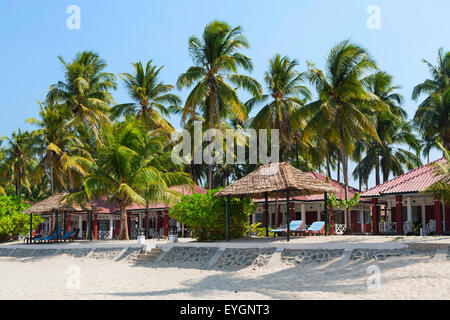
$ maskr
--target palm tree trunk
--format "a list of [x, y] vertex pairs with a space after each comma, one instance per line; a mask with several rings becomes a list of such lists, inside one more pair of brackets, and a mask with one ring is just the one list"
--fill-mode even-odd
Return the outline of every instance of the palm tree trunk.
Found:
[[341, 168], [340, 161], [341, 163], [340, 159], [340, 156], [338, 156], [337, 169], [337, 181], [340, 182], [340, 166]]
[[[209, 101], [209, 115], [210, 129], [214, 129], [213, 118], [214, 111], [215, 105], [215, 94], [213, 85], [211, 82], [210, 86]], [[208, 189], [212, 189], [212, 164], [208, 164], [208, 175], [207, 177]]]
[[379, 157], [380, 156], [376, 155], [375, 172], [376, 185], [379, 185], [380, 183], [380, 164]]
[[119, 238], [122, 240], [129, 240], [128, 228], [127, 215], [126, 210], [126, 206], [122, 205], [121, 207], [120, 205], [121, 215], [121, 229]]
[[146, 201], [145, 224], [145, 238], [149, 237], [148, 236], [149, 230], [149, 203], [150, 202]]
[[330, 162], [329, 155], [327, 152], [326, 159], [327, 175], [327, 176], [331, 178], [331, 173]]

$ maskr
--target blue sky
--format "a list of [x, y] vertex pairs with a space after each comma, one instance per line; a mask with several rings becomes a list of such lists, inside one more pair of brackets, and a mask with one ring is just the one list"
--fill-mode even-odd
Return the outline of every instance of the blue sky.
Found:
[[[63, 73], [56, 56], [61, 55], [68, 61], [80, 50], [93, 50], [100, 54], [108, 63], [107, 71], [114, 73], [129, 72], [133, 61], [153, 59], [154, 63], [164, 66], [161, 76], [163, 81], [174, 84], [179, 74], [192, 64], [187, 52], [187, 38], [192, 35], [200, 35], [205, 25], [215, 19], [224, 20], [233, 26], [241, 25], [251, 45], [251, 49], [245, 53], [253, 59], [255, 68], [252, 75], [261, 82], [269, 60], [277, 52], [299, 60], [301, 72], [306, 69], [305, 60], [313, 62], [319, 67], [323, 66], [327, 54], [332, 46], [345, 39], [349, 39], [365, 48], [374, 57], [380, 68], [392, 74], [396, 83], [402, 86], [401, 92], [405, 98], [404, 107], [412, 118], [418, 103], [410, 100], [412, 88], [429, 76], [422, 58], [435, 62], [438, 48], [450, 49], [450, 24], [448, 20], [450, 0], [406, 1], [344, 0], [340, 1], [286, 0], [273, 1], [263, 0], [238, 1], [234, 0], [221, 1], [205, 0], [140, 1], [98, 0], [93, 1], [61, 0], [32, 1], [28, 0], [0, 0], [0, 38], [1, 48], [0, 107], [2, 114], [0, 121], [0, 135], [8, 135], [17, 128], [32, 129], [24, 120], [29, 117], [37, 117], [39, 110], [36, 101], [44, 98], [50, 84], [62, 79]], [[69, 5], [78, 5], [81, 10], [81, 30], [70, 30], [65, 26], [69, 15], [65, 12]], [[381, 11], [381, 29], [367, 29], [366, 22], [370, 15], [366, 11], [370, 5], [377, 5]], [[118, 103], [130, 101], [121, 84], [113, 96]], [[179, 127], [179, 118], [171, 117], [175, 126]], [[431, 156], [432, 160], [439, 157], [440, 153], [436, 151]], [[181, 91], [179, 96], [186, 97], [187, 91]], [[373, 185], [373, 178], [368, 185]]]

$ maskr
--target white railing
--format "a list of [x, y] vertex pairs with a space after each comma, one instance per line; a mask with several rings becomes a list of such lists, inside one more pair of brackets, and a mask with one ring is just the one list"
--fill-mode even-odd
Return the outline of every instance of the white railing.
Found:
[[396, 222], [379, 222], [379, 232], [383, 233], [387, 233], [396, 234], [396, 230], [397, 230], [396, 226]]
[[413, 232], [413, 229], [410, 221], [407, 221], [403, 222], [403, 234], [405, 235], [411, 232]]
[[346, 229], [346, 225], [344, 224], [335, 224], [335, 234], [339, 235], [343, 235], [343, 234]]
[[433, 232], [436, 232], [436, 221], [434, 219], [430, 219], [430, 220], [425, 226], [423, 229], [423, 233], [424, 235], [428, 235]]

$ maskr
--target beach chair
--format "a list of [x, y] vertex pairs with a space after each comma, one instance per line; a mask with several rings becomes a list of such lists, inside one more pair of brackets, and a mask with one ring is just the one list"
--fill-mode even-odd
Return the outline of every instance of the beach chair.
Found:
[[[62, 241], [66, 242], [66, 240], [68, 240], [75, 231], [75, 229], [71, 230], [67, 232], [61, 237], [58, 238], [57, 241]], [[56, 241], [56, 238], [55, 239]]]
[[44, 240], [45, 238], [52, 237], [55, 235], [56, 230], [53, 230], [50, 234], [50, 235], [44, 237], [40, 236], [38, 237], [34, 237], [33, 240], [35, 243], [38, 243]]
[[[50, 236], [39, 239], [36, 240], [37, 243], [43, 243], [48, 242], [46, 243], [57, 240], [57, 234], [56, 232], [51, 235]], [[59, 239], [61, 236], [62, 230], [58, 230]]]
[[69, 242], [73, 242], [79, 239], [78, 238], [78, 237], [80, 230], [79, 228], [75, 228], [73, 233], [69, 236], [67, 240], [71, 241]]
[[313, 234], [319, 234], [324, 235], [325, 231], [324, 233], [325, 222], [323, 221], [317, 221], [312, 223], [310, 227], [307, 230], [303, 231], [311, 236]]
[[[297, 232], [301, 232], [302, 229], [304, 225], [304, 222], [301, 220], [292, 220], [290, 223], [290, 232], [296, 233]], [[287, 232], [287, 228], [278, 228], [280, 229], [276, 229], [269, 231], [271, 232], [278, 233], [282, 233]]]

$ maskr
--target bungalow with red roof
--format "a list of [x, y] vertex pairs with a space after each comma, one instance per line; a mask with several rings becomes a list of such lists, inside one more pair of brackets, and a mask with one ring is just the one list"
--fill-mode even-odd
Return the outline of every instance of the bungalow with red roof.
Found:
[[[369, 201], [361, 200], [350, 212], [350, 221], [348, 221], [343, 211], [335, 208], [333, 210], [334, 215], [330, 218], [330, 224], [333, 225], [334, 234], [342, 234], [349, 226], [353, 233], [367, 233], [371, 232], [370, 205]], [[324, 221], [324, 194], [316, 194], [318, 195], [299, 196], [293, 197], [290, 203], [290, 220], [302, 220], [306, 227], [317, 221]], [[286, 210], [286, 203], [285, 199], [279, 198], [277, 204], [277, 199], [269, 198], [269, 204], [267, 221], [270, 228], [278, 228], [282, 226], [286, 226]], [[250, 223], [261, 223], [265, 228], [266, 224], [264, 205], [265, 199], [255, 200], [258, 205], [255, 213], [250, 218]], [[336, 196], [341, 199], [345, 199], [345, 193], [344, 184], [334, 180], [329, 179], [328, 183], [340, 191]], [[308, 174], [325, 182], [327, 177], [316, 172], [309, 172]], [[361, 192], [357, 189], [349, 186], [349, 199], [357, 192]]]
[[[440, 234], [450, 230], [450, 207], [445, 205], [438, 196], [424, 191], [428, 187], [440, 179], [433, 172], [433, 167], [427, 164], [376, 186], [362, 193], [361, 196], [367, 199], [371, 199], [372, 207], [372, 224], [376, 227], [373, 233], [378, 234], [389, 233], [402, 235], [403, 234], [410, 234], [422, 230], [422, 235], [427, 235], [431, 233]], [[384, 207], [384, 221], [379, 221], [383, 214], [380, 209]], [[444, 157], [435, 161], [438, 162], [445, 162]]]
[[[120, 230], [120, 210], [116, 204], [108, 202], [104, 200], [95, 200], [90, 202], [93, 211], [81, 210], [76, 211], [70, 210], [64, 213], [51, 211], [39, 213], [45, 220], [37, 230], [44, 235], [51, 233], [54, 228], [57, 221], [60, 230], [70, 230], [76, 228], [80, 230], [78, 237], [82, 239], [114, 239], [118, 238]], [[150, 203], [148, 209], [145, 206], [133, 204], [127, 208], [127, 218], [129, 235], [131, 239], [136, 239], [138, 235], [139, 229], [146, 229], [148, 233], [147, 237], [167, 236], [169, 233], [169, 227], [175, 227], [180, 230], [180, 224], [170, 217], [169, 212], [171, 205], [154, 203]], [[196, 185], [192, 188], [185, 186], [178, 186], [170, 188], [177, 191], [182, 195], [190, 195], [194, 193], [206, 193], [206, 189]], [[56, 220], [55, 214], [63, 215]]]

